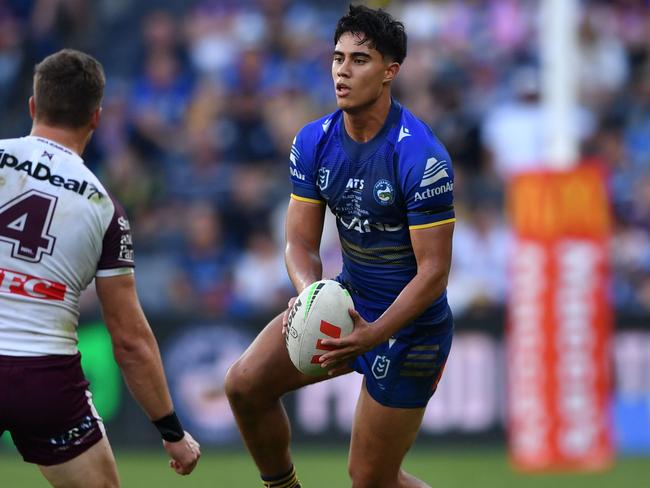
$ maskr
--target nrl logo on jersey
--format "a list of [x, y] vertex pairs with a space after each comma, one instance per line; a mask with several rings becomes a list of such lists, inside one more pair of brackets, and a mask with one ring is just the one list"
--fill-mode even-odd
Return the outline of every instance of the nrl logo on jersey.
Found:
[[377, 379], [384, 379], [388, 374], [389, 369], [391, 361], [385, 356], [379, 356], [378, 354], [375, 358], [371, 369], [374, 377]]
[[321, 167], [318, 172], [318, 180], [317, 185], [320, 190], [325, 190], [328, 186], [329, 182], [330, 170], [326, 168]]

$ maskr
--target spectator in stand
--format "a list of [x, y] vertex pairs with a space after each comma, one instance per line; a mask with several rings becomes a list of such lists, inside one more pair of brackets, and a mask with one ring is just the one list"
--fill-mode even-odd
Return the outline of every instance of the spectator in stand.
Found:
[[249, 237], [245, 249], [235, 265], [233, 290], [238, 315], [246, 317], [265, 315], [271, 315], [286, 306], [287, 302], [294, 292], [287, 273], [281, 249], [273, 239], [269, 230], [264, 228], [258, 228], [253, 230]]
[[182, 71], [180, 62], [172, 51], [164, 50], [159, 50], [148, 53], [142, 76], [135, 82], [130, 107], [134, 130], [134, 136], [142, 151], [149, 157], [158, 157], [165, 151], [179, 147], [183, 142], [179, 136], [187, 107], [191, 98], [192, 86], [190, 78]]
[[[515, 98], [505, 103], [494, 106], [487, 114], [482, 127], [483, 142], [488, 160], [493, 171], [506, 181], [514, 175], [522, 171], [545, 167], [544, 161], [546, 154], [548, 118], [541, 101], [541, 88], [538, 70], [532, 66], [526, 65], [515, 68], [512, 79], [512, 90]], [[592, 132], [593, 120], [588, 112], [577, 108], [572, 126], [580, 139], [585, 139]]]
[[492, 202], [481, 202], [473, 206], [472, 212], [459, 220], [455, 232], [455, 246], [449, 283], [448, 292], [450, 302], [459, 313], [474, 310], [492, 310], [505, 302], [507, 287], [507, 271], [506, 266], [509, 254], [510, 236], [505, 224], [500, 206]]
[[170, 285], [169, 296], [176, 309], [186, 313], [203, 314], [207, 316], [216, 316], [228, 312], [232, 297], [232, 264], [234, 256], [227, 243], [222, 229], [220, 216], [210, 202], [199, 202], [191, 205], [184, 214], [185, 230], [185, 243], [177, 250], [176, 257], [177, 267]]

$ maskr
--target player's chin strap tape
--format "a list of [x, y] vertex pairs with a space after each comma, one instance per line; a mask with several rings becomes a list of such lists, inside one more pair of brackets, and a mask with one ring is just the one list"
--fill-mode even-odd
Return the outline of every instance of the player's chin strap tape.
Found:
[[160, 419], [153, 421], [152, 422], [158, 430], [165, 441], [172, 442], [180, 441], [184, 436], [184, 430], [175, 412], [174, 412]]

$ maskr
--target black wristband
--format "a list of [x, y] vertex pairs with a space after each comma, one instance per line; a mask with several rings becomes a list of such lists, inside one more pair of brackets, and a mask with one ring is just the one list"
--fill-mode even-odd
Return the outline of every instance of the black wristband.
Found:
[[160, 419], [153, 421], [152, 422], [160, 433], [163, 439], [169, 442], [176, 442], [181, 440], [184, 436], [184, 430], [175, 412], [172, 413]]

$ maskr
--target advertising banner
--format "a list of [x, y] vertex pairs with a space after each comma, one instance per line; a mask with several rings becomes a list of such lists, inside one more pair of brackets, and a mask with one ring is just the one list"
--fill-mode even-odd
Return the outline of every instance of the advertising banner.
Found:
[[[435, 395], [428, 405], [417, 442], [442, 447], [461, 443], [502, 446], [506, 424], [505, 348], [502, 332], [503, 317], [498, 314], [484, 316], [478, 321], [469, 322], [462, 317], [458, 319], [452, 352]], [[196, 322], [188, 318], [151, 317], [160, 345], [175, 406], [186, 428], [207, 448], [243, 448], [234, 419], [227, 404], [223, 388], [225, 373], [230, 364], [244, 351], [259, 329], [258, 325], [226, 322]], [[616, 453], [638, 456], [650, 453], [650, 326], [623, 318], [619, 321], [613, 343], [614, 388], [607, 400], [613, 412]], [[103, 324], [88, 322], [80, 327], [80, 346], [85, 374], [89, 380], [94, 402], [105, 423], [112, 445], [117, 448], [159, 448], [159, 435], [129, 394], [113, 358], [110, 339]], [[361, 383], [361, 375], [353, 373], [307, 387], [283, 399], [292, 425], [292, 436], [297, 444], [348, 445], [356, 402]], [[0, 439], [0, 449], [15, 449], [6, 432]]]
[[507, 316], [507, 399], [509, 447], [513, 464], [522, 470], [601, 469], [609, 465], [613, 456], [610, 402], [610, 340], [612, 316], [609, 300], [609, 257], [610, 215], [603, 175], [596, 166], [583, 166], [567, 171], [547, 171], [520, 175], [512, 182], [508, 202], [514, 236], [510, 271], [511, 285]]

